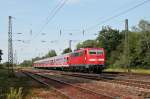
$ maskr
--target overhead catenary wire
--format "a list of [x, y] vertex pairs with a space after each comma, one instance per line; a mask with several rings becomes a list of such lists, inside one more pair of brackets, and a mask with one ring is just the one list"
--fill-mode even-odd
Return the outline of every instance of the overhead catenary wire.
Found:
[[[140, 3], [138, 3], [138, 4], [123, 11], [115, 15], [113, 15], [113, 16], [106, 19], [95, 25], [91, 27], [87, 27], [89, 28], [83, 30], [82, 32], [85, 36], [85, 32], [89, 31], [90, 30], [91, 30], [99, 25], [107, 22], [122, 15], [127, 13], [141, 6], [150, 1], [150, 0], [146, 0]], [[64, 0], [62, 4], [61, 2], [61, 6], [57, 7], [57, 9], [56, 9], [54, 14], [53, 12], [53, 15], [49, 17], [46, 18], [47, 21], [46, 22], [43, 26], [40, 31], [37, 35], [41, 33], [49, 22], [54, 18], [52, 17], [56, 17], [55, 16], [58, 12], [65, 4], [67, 1], [68, 0]], [[60, 33], [62, 34], [62, 30]]]
[[[34, 36], [37, 36], [43, 31], [46, 26], [55, 16], [61, 8], [65, 5], [68, 0], [60, 0], [58, 4], [57, 3], [56, 7], [54, 7], [54, 10], [53, 8], [51, 12], [46, 19], [46, 22], [45, 23], [41, 28], [37, 35]], [[87, 28], [87, 29], [84, 30], [84, 32], [86, 32], [93, 29], [99, 25], [107, 22], [117, 17], [121, 16], [121, 15], [126, 13], [144, 4], [150, 1], [150, 0], [145, 0], [145, 1], [134, 6], [128, 9], [113, 16], [104, 20], [97, 24]]]
[[[67, 31], [71, 32], [69, 31], [76, 32], [78, 32], [80, 34], [82, 30], [82, 34], [84, 37], [85, 33], [85, 30], [83, 29], [60, 29], [59, 35], [61, 36], [62, 34], [62, 30], [65, 31], [69, 32]], [[115, 12], [119, 11], [122, 7], [125, 7], [130, 4], [137, 2], [137, 0], [133, 0], [130, 2], [128, 2], [123, 5], [115, 10]], [[99, 35], [96, 33], [92, 34], [90, 35]], [[73, 32], [72, 34], [74, 34]], [[140, 0], [140, 1], [141, 1], [142, 0]], [[70, 36], [70, 33], [69, 34]], [[76, 33], [76, 34], [77, 34], [78, 33]]]
[[[67, 2], [69, 0], [60, 0], [56, 6], [51, 10], [49, 14], [46, 18], [45, 24], [42, 24], [44, 25], [40, 28], [39, 33], [38, 31], [34, 38], [32, 38], [32, 41], [35, 40], [35, 39], [44, 29], [47, 25], [56, 15]], [[31, 45], [31, 42], [30, 43]]]
[[60, 0], [58, 4], [53, 8], [51, 12], [46, 19], [46, 21], [42, 26], [39, 31], [38, 34], [34, 35], [37, 36], [45, 29], [45, 28], [48, 24], [56, 15], [61, 9], [62, 7], [63, 9], [63, 7], [67, 2], [69, 0]]
[[[145, 1], [138, 4], [132, 7], [128, 8], [128, 9], [121, 12], [111, 17], [104, 20], [97, 24], [93, 26], [83, 30], [82, 33], [84, 35], [85, 35], [85, 31], [86, 33], [87, 31], [92, 29], [98, 26], [99, 25], [109, 21], [124, 14], [125, 14], [130, 11], [140, 6], [141, 6], [146, 3], [150, 1], [150, 0], [145, 0]], [[36, 36], [39, 34], [41, 34], [39, 33], [43, 31], [43, 30], [46, 26], [53, 18], [57, 13], [65, 4], [68, 0], [62, 0], [64, 1], [61, 0], [60, 1], [57, 5], [51, 12], [54, 12], [52, 16], [49, 17], [49, 15], [46, 19], [47, 21], [46, 22], [43, 26], [38, 34]], [[62, 33], [62, 29], [60, 33], [61, 35]]]
[[[97, 27], [97, 26], [107, 22], [122, 15], [127, 13], [127, 12], [131, 11], [140, 6], [141, 6], [146, 3], [150, 1], [148, 0], [143, 1], [145, 2], [139, 3], [138, 4], [127, 9], [115, 15], [104, 20], [97, 24], [87, 28], [83, 29], [84, 30], [79, 29], [81, 30], [77, 29], [79, 30], [75, 30], [75, 31], [79, 31], [80, 34], [81, 32], [82, 31], [82, 32], [83, 37], [86, 33], [86, 32], [91, 30]], [[136, 3], [134, 2], [138, 0], [133, 0], [133, 1], [129, 3], [129, 2], [126, 4]], [[120, 8], [118, 8], [115, 12], [120, 10], [121, 6]], [[74, 30], [72, 28], [72, 31], [74, 31]], [[93, 34], [96, 35], [98, 34]], [[125, 5], [124, 4], [124, 6], [125, 6]], [[61, 30], [61, 32], [62, 32], [62, 31]], [[72, 34], [73, 34], [73, 33], [72, 32]]]
[[97, 24], [87, 28], [88, 29], [83, 30], [85, 31], [86, 31], [86, 32], [91, 30], [102, 24], [107, 22], [118, 17], [127, 13], [145, 4], [149, 2], [150, 0], [146, 0], [132, 7], [128, 8], [128, 9], [121, 12], [115, 15], [104, 20]]

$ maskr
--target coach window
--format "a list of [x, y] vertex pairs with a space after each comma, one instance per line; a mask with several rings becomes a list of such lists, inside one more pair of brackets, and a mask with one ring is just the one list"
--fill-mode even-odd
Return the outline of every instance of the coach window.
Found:
[[64, 62], [68, 62], [68, 57], [66, 58], [64, 58]]
[[77, 52], [75, 53], [73, 53], [73, 57], [75, 57], [79, 56], [79, 53]]
[[52, 60], [52, 64], [54, 64], [54, 60]]

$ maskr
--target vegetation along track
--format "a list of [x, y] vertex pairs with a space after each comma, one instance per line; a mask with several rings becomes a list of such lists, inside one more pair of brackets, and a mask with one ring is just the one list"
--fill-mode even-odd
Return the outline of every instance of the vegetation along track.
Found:
[[56, 90], [57, 91], [61, 93], [63, 95], [64, 95], [70, 99], [84, 99], [86, 96], [86, 99], [113, 99], [116, 97], [112, 96], [108, 95], [109, 96], [103, 95], [105, 94], [94, 92], [96, 91], [91, 90], [81, 87], [74, 85], [70, 83], [65, 82], [57, 79], [52, 78], [39, 74], [30, 72], [24, 71], [24, 73], [32, 78], [37, 81], [47, 86], [53, 86]]

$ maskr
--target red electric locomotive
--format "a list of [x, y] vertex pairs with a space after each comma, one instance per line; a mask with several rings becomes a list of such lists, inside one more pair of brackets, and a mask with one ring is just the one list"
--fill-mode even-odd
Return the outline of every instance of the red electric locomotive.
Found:
[[101, 72], [102, 69], [103, 71], [105, 64], [105, 53], [103, 48], [85, 48], [81, 49], [71, 53], [69, 59], [69, 65], [70, 67], [75, 69], [76, 70], [84, 70], [97, 72]]
[[70, 53], [62, 55], [49, 58], [37, 61], [35, 61], [33, 65], [34, 67], [47, 68], [53, 68], [65, 70], [82, 71], [88, 71], [97, 72], [101, 72], [105, 67], [105, 52], [103, 48], [83, 48], [81, 49], [80, 49]]

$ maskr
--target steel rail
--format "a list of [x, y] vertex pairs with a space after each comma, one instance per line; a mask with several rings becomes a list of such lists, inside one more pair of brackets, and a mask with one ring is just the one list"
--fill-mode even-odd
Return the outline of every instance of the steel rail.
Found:
[[[116, 97], [112, 96], [111, 96], [107, 94], [98, 93], [89, 89], [77, 86], [63, 81], [52, 78], [48, 77], [47, 76], [35, 73], [33, 74], [47, 79], [52, 80], [59, 83], [65, 84], [71, 86], [75, 88], [77, 88], [84, 91], [90, 92], [90, 94], [93, 94], [101, 96], [107, 97], [111, 99], [114, 99]], [[31, 71], [30, 73], [32, 73]]]
[[[33, 76], [34, 75], [36, 74], [30, 72], [24, 71], [20, 71], [29, 77], [36, 81], [49, 88], [50, 87], [49, 84], [42, 81]], [[59, 93], [63, 96], [69, 99], [73, 99], [71, 97], [65, 94], [53, 87], [51, 87], [51, 88]], [[32, 76], [32, 74], [33, 74], [33, 75]]]
[[129, 86], [133, 85], [131, 86], [142, 88], [149, 89], [150, 87], [150, 82], [141, 81], [137, 80], [126, 79], [120, 78], [111, 77], [101, 76], [91, 76], [87, 75], [73, 74], [65, 74], [63, 73], [62, 75], [72, 76], [77, 77], [89, 79], [95, 80], [99, 80], [110, 81], [108, 82], [112, 81], [116, 83], [121, 83], [124, 84], [122, 83], [126, 84], [124, 83], [129, 84], [131, 85]]
[[[133, 85], [134, 87], [145, 88], [146, 89], [150, 89], [150, 82], [148, 81], [143, 81], [139, 80], [141, 81], [134, 79], [129, 79], [118, 77], [120, 78], [112, 77], [111, 78], [109, 75], [104, 76], [106, 75], [92, 75], [86, 74], [88, 75], [84, 74], [72, 73], [73, 72], [67, 73], [65, 73], [61, 71], [58, 72], [63, 75], [68, 75], [72, 76], [85, 78], [95, 80], [109, 80], [113, 81], [117, 83], [118, 82], [119, 83], [123, 82], [121, 83]], [[59, 71], [52, 71], [56, 73], [57, 72]], [[48, 70], [47, 73], [49, 72]], [[112, 76], [115, 74], [111, 75]], [[106, 77], [108, 76], [110, 77]]]

